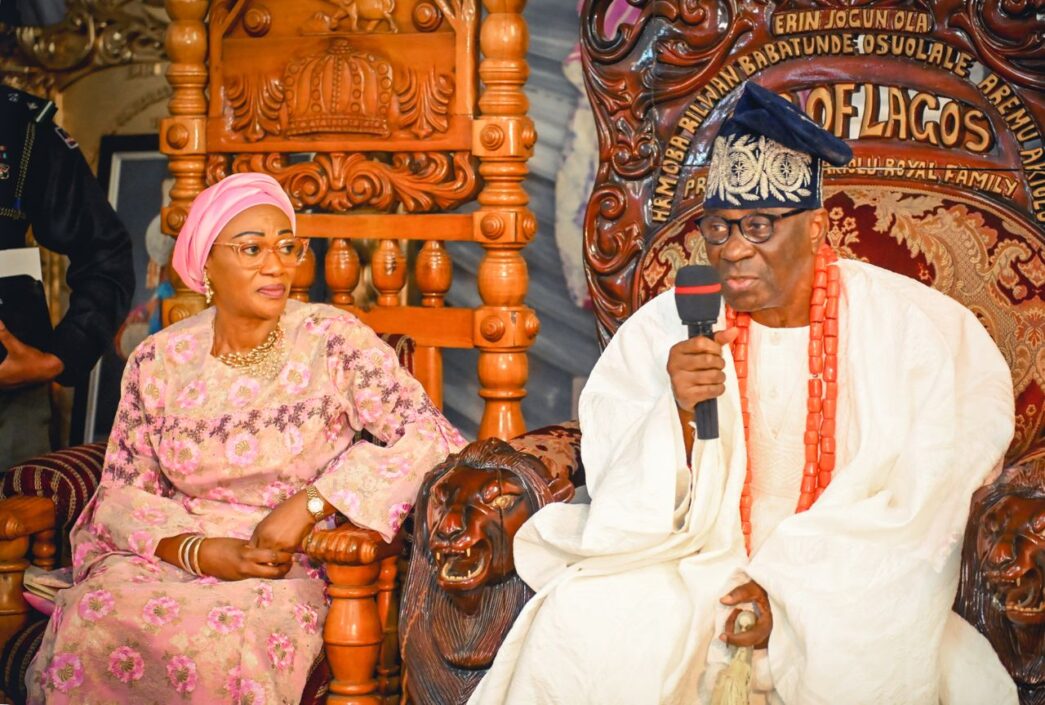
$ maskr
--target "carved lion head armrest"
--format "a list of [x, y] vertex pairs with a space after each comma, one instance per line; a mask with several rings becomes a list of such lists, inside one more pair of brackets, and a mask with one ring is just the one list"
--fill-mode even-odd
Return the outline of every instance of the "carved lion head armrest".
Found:
[[1045, 702], [1045, 592], [1045, 452], [1006, 469], [996, 481], [980, 489], [974, 496], [963, 549], [961, 583], [954, 609], [985, 634], [1019, 687], [1022, 702]]
[[516, 532], [533, 513], [549, 503], [572, 500], [574, 487], [570, 480], [573, 468], [564, 449], [572, 442], [572, 431], [546, 437], [545, 461], [494, 438], [472, 444], [434, 469], [424, 480], [415, 509], [415, 541], [404, 593], [400, 627], [404, 661], [410, 674], [407, 685], [413, 702], [463, 703], [489, 665], [514, 620], [532, 593], [515, 572], [512, 545]]

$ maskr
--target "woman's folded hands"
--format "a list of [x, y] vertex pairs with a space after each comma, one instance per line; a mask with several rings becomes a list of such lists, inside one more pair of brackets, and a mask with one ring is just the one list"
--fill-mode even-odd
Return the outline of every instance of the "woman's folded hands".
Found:
[[258, 547], [242, 539], [224, 537], [206, 539], [200, 547], [199, 558], [199, 567], [204, 574], [223, 580], [230, 581], [254, 578], [278, 579], [284, 577], [289, 571], [292, 565], [293, 556], [291, 552]]

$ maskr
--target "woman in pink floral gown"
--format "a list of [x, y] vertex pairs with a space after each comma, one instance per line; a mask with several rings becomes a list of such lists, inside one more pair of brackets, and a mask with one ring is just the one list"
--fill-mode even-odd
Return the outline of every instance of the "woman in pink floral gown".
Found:
[[[27, 677], [30, 703], [121, 704], [186, 703], [252, 705], [298, 705], [309, 671], [321, 651], [326, 604], [322, 574], [295, 550], [317, 520], [336, 511], [390, 539], [398, 530], [425, 472], [464, 443], [385, 344], [353, 316], [328, 306], [301, 304], [286, 297], [301, 243], [293, 240], [293, 210], [278, 185], [269, 177], [246, 173], [230, 177], [200, 194], [179, 238], [174, 263], [186, 284], [200, 291], [212, 289], [216, 305], [147, 339], [134, 352], [123, 379], [123, 394], [109, 443], [101, 487], [72, 532], [75, 586], [59, 593], [54, 614]], [[184, 565], [179, 549], [187, 536], [204, 535], [195, 564]], [[352, 440], [364, 428], [382, 444]], [[307, 497], [318, 494], [324, 509], [314, 514]], [[253, 367], [236, 364], [236, 352], [258, 362]], [[249, 353], [264, 347], [267, 356]]]

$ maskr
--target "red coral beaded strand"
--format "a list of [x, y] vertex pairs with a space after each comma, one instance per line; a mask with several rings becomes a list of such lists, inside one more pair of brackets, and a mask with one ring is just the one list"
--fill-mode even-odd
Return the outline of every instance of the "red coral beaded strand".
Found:
[[[830, 482], [835, 465], [836, 445], [835, 441], [838, 381], [838, 302], [840, 289], [838, 268], [830, 265], [838, 260], [834, 252], [825, 242], [815, 257], [813, 286], [810, 304], [809, 373], [806, 426], [804, 435], [805, 457], [801, 489], [796, 512], [805, 511], [816, 501]], [[751, 553], [751, 505], [750, 416], [748, 396], [748, 354], [750, 314], [744, 312], [738, 313], [726, 306], [726, 317], [729, 327], [739, 327], [739, 335], [730, 346], [738, 380], [745, 440], [748, 451], [744, 483], [740, 503], [741, 524], [747, 552]]]

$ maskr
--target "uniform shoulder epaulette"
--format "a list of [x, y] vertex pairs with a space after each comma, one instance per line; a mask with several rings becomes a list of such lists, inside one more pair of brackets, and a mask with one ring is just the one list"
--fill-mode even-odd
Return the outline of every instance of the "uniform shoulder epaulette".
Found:
[[0, 104], [7, 108], [4, 112], [12, 112], [34, 122], [38, 125], [43, 125], [52, 121], [57, 110], [53, 101], [4, 85], [0, 85]]

